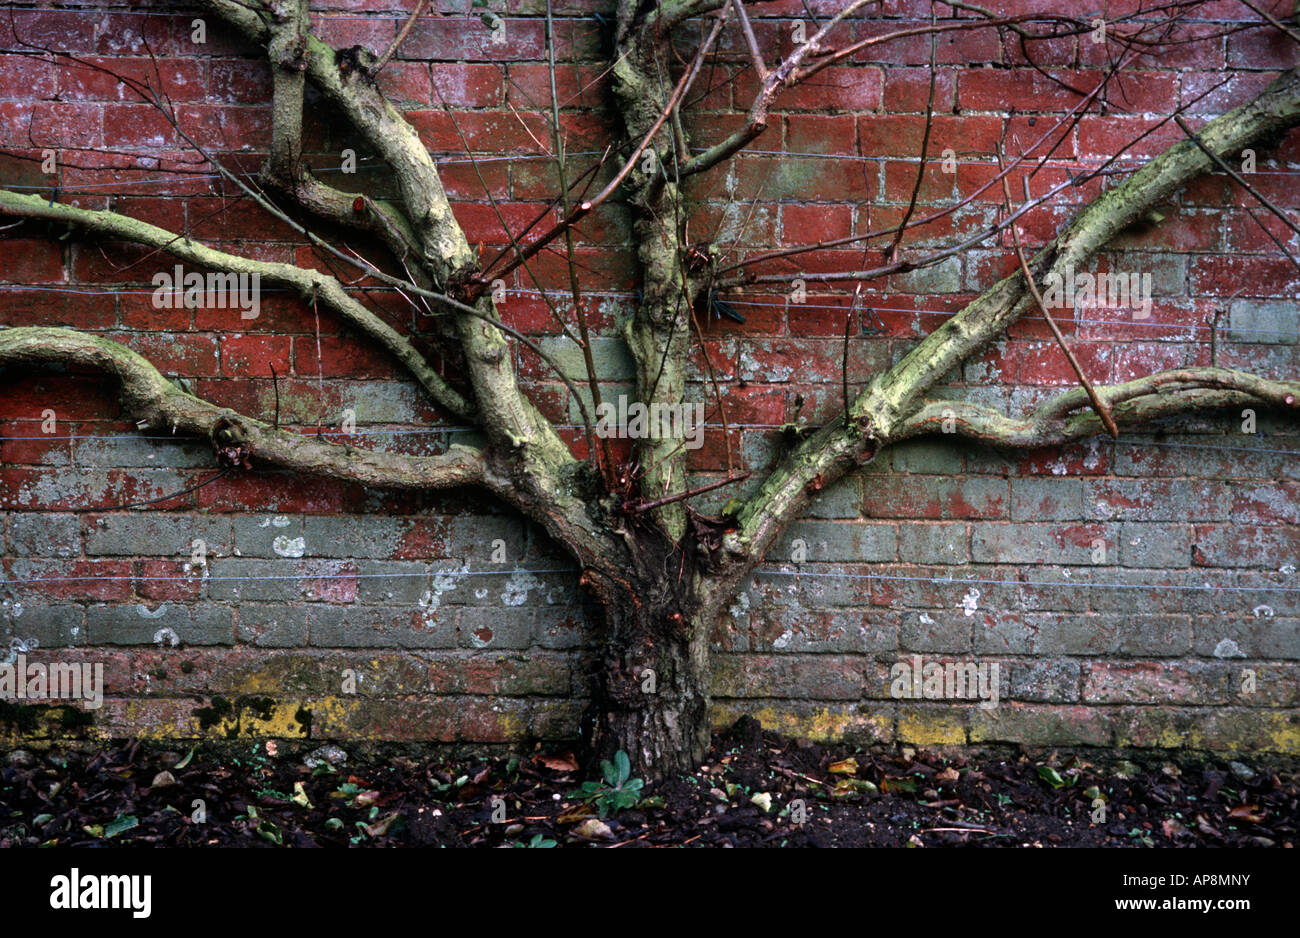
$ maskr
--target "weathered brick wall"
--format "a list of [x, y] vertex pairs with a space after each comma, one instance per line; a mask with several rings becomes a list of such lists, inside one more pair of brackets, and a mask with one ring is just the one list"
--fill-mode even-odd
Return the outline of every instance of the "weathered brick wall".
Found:
[[[930, 743], [1007, 742], [1300, 750], [1298, 427], [1261, 413], [1254, 435], [1232, 414], [1174, 421], [1151, 431], [1021, 457], [944, 439], [900, 445], [821, 498], [758, 571], [714, 633], [716, 722], [747, 713], [793, 734]], [[326, 737], [489, 742], [573, 737], [585, 690], [584, 609], [565, 555], [501, 506], [457, 493], [416, 498], [272, 472], [235, 474], [145, 511], [92, 509], [176, 493], [208, 478], [214, 462], [207, 444], [143, 438], [118, 417], [113, 391], [94, 378], [46, 373], [0, 375], [1, 610], [9, 654], [106, 664], [107, 698], [86, 733], [171, 736], [241, 732]], [[22, 39], [152, 79], [149, 50], [186, 131], [238, 168], [255, 169], [269, 141], [269, 69], [215, 23], [203, 47], [189, 42], [191, 16], [166, 5], [87, 0], [37, 12], [17, 3], [0, 15], [0, 176], [7, 186], [48, 186], [32, 154], [60, 149], [60, 200], [121, 211], [260, 258], [320, 264], [292, 233], [205, 175], [148, 182], [135, 159], [189, 160], [169, 125], [104, 74], [19, 55]], [[269, 419], [278, 403], [281, 424], [336, 429], [352, 410], [362, 446], [436, 453], [452, 434], [405, 432], [452, 425], [387, 358], [286, 293], [265, 292], [255, 321], [227, 309], [155, 310], [150, 277], [173, 262], [134, 248], [53, 238], [25, 224], [0, 249], [0, 323], [76, 326], [123, 341], [212, 401]], [[929, 89], [929, 40], [920, 36], [881, 44], [784, 95], [754, 151], [695, 183], [691, 235], [748, 251], [810, 243], [896, 224], [911, 194]], [[1299, 375], [1297, 276], [1225, 175], [1180, 190], [1157, 224], [1125, 234], [1094, 268], [1152, 274], [1152, 319], [1135, 322], [1131, 310], [1087, 310], [1062, 325], [1093, 382], [1117, 382], [1176, 365], [1219, 363], [1282, 378]], [[526, 157], [548, 138], [543, 2], [509, 0], [504, 43], [492, 43], [476, 7], [442, 2], [419, 23], [381, 79], [435, 152], [461, 222], [487, 257], [503, 240], [489, 194], [518, 231], [557, 190], [553, 165]], [[1273, 30], [1229, 31], [1254, 15], [1235, 2], [1194, 9], [1165, 55], [1138, 57], [1058, 143], [1032, 184], [1035, 195], [1131, 145], [1124, 158], [1156, 154], [1182, 133], [1163, 118], [1182, 106], [1194, 125], [1247, 99], [1297, 56]], [[779, 424], [823, 419], [838, 409], [846, 291], [811, 287], [805, 304], [790, 303], [785, 288], [727, 297], [749, 320], [706, 323], [708, 352], [727, 404], [732, 448], [757, 477], [780, 454]], [[987, 30], [940, 36], [931, 157], [952, 148], [957, 172], [928, 163], [919, 212], [969, 196], [992, 177], [1002, 127], [1014, 157], [1080, 100], [1030, 67], [1018, 43]], [[1005, 235], [925, 269], [868, 283], [850, 337], [851, 392], [1016, 263]], [[631, 390], [632, 367], [615, 332], [636, 287], [626, 211], [608, 203], [580, 231], [578, 259], [606, 395]], [[601, 0], [555, 3], [562, 120], [570, 153], [601, 152], [616, 125], [607, 108]], [[949, 379], [950, 391], [1022, 412], [1074, 379], [1042, 322], [1031, 316]], [[890, 667], [912, 657], [999, 664], [1001, 706], [891, 697]], [[317, 31], [335, 46], [387, 47], [410, 4], [389, 0], [314, 2]], [[730, 63], [714, 71], [688, 125], [700, 147], [740, 125], [755, 82], [729, 29]], [[521, 272], [501, 310], [578, 374], [580, 355], [560, 337], [533, 281]], [[359, 143], [328, 119], [312, 125], [309, 161], [328, 172], [352, 146], [362, 159], [348, 184], [385, 195], [391, 181]], [[903, 242], [914, 256], [995, 222], [1003, 195], [996, 185]], [[1107, 64], [1099, 47], [1076, 36], [1035, 45], [1036, 59], [1066, 84], [1091, 91]], [[1260, 154], [1252, 182], [1280, 207], [1300, 209], [1298, 135]], [[861, 246], [805, 254], [764, 268], [791, 276], [878, 264], [883, 241]], [[929, 21], [929, 3], [889, 2], [841, 30], [855, 39]], [[764, 50], [789, 49], [799, 2], [753, 4], [754, 26]], [[1029, 215], [1025, 236], [1039, 244], [1101, 189], [1095, 180]], [[551, 417], [576, 422], [566, 390], [525, 350], [518, 366]], [[726, 472], [726, 442], [714, 413], [704, 447], [691, 455], [700, 483]], [[387, 291], [367, 295], [401, 329], [429, 333], [433, 323]], [[563, 258], [544, 253], [532, 266], [543, 286], [564, 291]], [[1259, 210], [1261, 224], [1295, 252], [1298, 239]], [[700, 358], [691, 396], [711, 400]], [[1053, 5], [1011, 1], [991, 4], [1010, 13]], [[466, 162], [460, 133], [484, 161]]]

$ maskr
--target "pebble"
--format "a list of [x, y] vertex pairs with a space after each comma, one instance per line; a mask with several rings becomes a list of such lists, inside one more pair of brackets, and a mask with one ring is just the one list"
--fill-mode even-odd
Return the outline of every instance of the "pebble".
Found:
[[1235, 777], [1248, 783], [1258, 777], [1256, 771], [1252, 769], [1244, 763], [1236, 761], [1229, 762], [1230, 771]]
[[587, 839], [597, 839], [612, 840], [614, 836], [613, 832], [609, 826], [601, 820], [592, 818], [585, 821], [575, 829], [575, 835]]
[[328, 764], [334, 766], [345, 763], [349, 757], [346, 752], [336, 745], [330, 744], [317, 748], [305, 758], [303, 763], [307, 768], [314, 769], [323, 764]]
[[37, 765], [37, 761], [33, 754], [25, 750], [18, 749], [11, 752], [7, 755], [6, 760], [7, 764], [18, 769], [28, 769], [33, 768]]

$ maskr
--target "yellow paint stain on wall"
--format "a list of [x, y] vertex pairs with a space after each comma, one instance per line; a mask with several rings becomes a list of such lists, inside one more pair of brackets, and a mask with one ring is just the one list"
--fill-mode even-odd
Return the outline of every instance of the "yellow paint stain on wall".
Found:
[[910, 712], [905, 710], [899, 714], [897, 741], [920, 745], [964, 744], [967, 740], [965, 727], [960, 718], [947, 714], [935, 714], [924, 712]]

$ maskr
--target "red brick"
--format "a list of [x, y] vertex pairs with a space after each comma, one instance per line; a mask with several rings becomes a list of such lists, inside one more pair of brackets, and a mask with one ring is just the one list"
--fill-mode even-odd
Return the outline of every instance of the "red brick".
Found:
[[[1147, 341], [1117, 344], [1114, 348], [1112, 382], [1122, 383], [1162, 371], [1191, 366], [1210, 366], [1210, 353], [1208, 347]], [[1123, 318], [1112, 314], [1112, 318]]]
[[176, 138], [175, 130], [165, 115], [150, 104], [109, 104], [104, 107], [103, 138], [105, 146], [122, 149], [143, 150], [151, 152], [174, 145]]
[[[783, 92], [775, 99], [780, 110], [796, 110], [854, 112], [875, 110], [881, 105], [884, 79], [881, 69], [866, 67], [828, 67]], [[739, 104], [747, 109], [751, 98], [738, 98]]]
[[58, 423], [57, 412], [52, 434], [46, 435], [43, 430], [44, 424], [39, 415], [32, 419], [11, 419], [0, 424], [0, 458], [6, 463], [12, 465], [32, 465], [39, 466], [66, 465], [71, 462], [71, 441], [66, 438], [72, 434], [72, 423]]
[[[905, 204], [909, 203], [915, 190], [918, 176], [917, 165], [909, 163], [890, 162], [885, 165], [885, 178], [884, 201]], [[919, 204], [929, 204], [950, 199], [953, 192], [956, 175], [943, 172], [942, 163], [926, 162], [918, 195]]]
[[96, 104], [35, 101], [37, 102], [0, 102], [0, 143], [25, 147], [50, 148], [93, 148], [103, 145], [102, 120], [102, 107]]
[[341, 17], [315, 17], [314, 30], [321, 39], [333, 48], [349, 48], [360, 45], [378, 54], [388, 47], [397, 32], [398, 20], [389, 17], [375, 18], [360, 16]]
[[[1023, 385], [1076, 385], [1078, 379], [1060, 347], [1054, 342], [1033, 343], [1013, 341], [1007, 343], [1007, 351], [1002, 357], [1001, 371], [1007, 379]], [[1110, 344], [1071, 342], [1071, 349], [1087, 377], [1095, 384], [1110, 383], [1113, 363], [1113, 349]]]
[[301, 336], [294, 339], [294, 372], [300, 377], [316, 377], [319, 367], [326, 378], [392, 378], [400, 372], [395, 360], [368, 340], [354, 336], [324, 337], [319, 340], [320, 356], [317, 355], [317, 341], [315, 337]]
[[1204, 256], [1191, 261], [1189, 275], [1197, 293], [1219, 296], [1239, 295], [1267, 297], [1272, 296], [1294, 297], [1300, 289], [1300, 273], [1290, 261], [1282, 257], [1224, 256]]
[[35, 99], [54, 97], [58, 74], [53, 63], [49, 61], [22, 55], [0, 55], [0, 98], [28, 101]]
[[[190, 42], [191, 28], [189, 19], [138, 11], [139, 12], [106, 13], [97, 20], [95, 51], [104, 56], [167, 56], [179, 51], [182, 55], [190, 53], [195, 48]], [[87, 16], [88, 21], [97, 18]]]
[[271, 83], [271, 68], [264, 59], [241, 59], [215, 59], [210, 64], [210, 75], [207, 98], [212, 102], [222, 101], [233, 104], [254, 105], [264, 105], [268, 102]]
[[[1224, 213], [1224, 249], [1233, 253], [1273, 253], [1278, 251], [1277, 242], [1281, 243], [1294, 255], [1300, 256], [1300, 238], [1290, 228], [1274, 215], [1261, 207], [1257, 206], [1247, 210]], [[1209, 220], [1202, 217], [1203, 227], [1209, 227]]]
[[397, 105], [408, 104], [427, 105], [433, 103], [432, 88], [428, 66], [423, 63], [389, 61], [379, 75], [377, 81], [381, 92]]
[[151, 559], [138, 562], [134, 590], [142, 598], [155, 601], [178, 602], [194, 602], [202, 597], [204, 584], [203, 569], [193, 567], [188, 561]]
[[[493, 32], [475, 15], [465, 17], [422, 18], [414, 27], [397, 53], [403, 59], [461, 62], [466, 61], [477, 62], [488, 61], [511, 62], [521, 60], [543, 61], [545, 57], [544, 22], [534, 19], [504, 18], [505, 37], [503, 42], [493, 42]], [[566, 44], [571, 44], [573, 35], [571, 27], [557, 23], [557, 33]], [[560, 52], [557, 41], [557, 57], [566, 58]]]
[[38, 559], [32, 562], [30, 571], [22, 577], [34, 582], [17, 583], [10, 580], [8, 587], [16, 597], [30, 601], [90, 600], [108, 602], [125, 602], [131, 597], [131, 565], [129, 561], [49, 560]]
[[[930, 70], [926, 68], [908, 68], [892, 67], [885, 70], [883, 97], [883, 108], [886, 113], [917, 112], [924, 113], [930, 100]], [[956, 69], [937, 69], [932, 109], [937, 113], [951, 112], [953, 106]]]
[[109, 337], [121, 342], [143, 356], [162, 372], [191, 378], [215, 376], [218, 372], [217, 339], [212, 335], [161, 335], [148, 333], [111, 334]]
[[2, 242], [5, 259], [4, 267], [0, 271], [0, 278], [8, 282], [29, 283], [57, 282], [63, 279], [62, 247], [57, 243], [45, 240], [7, 239]]
[[59, 72], [59, 95], [64, 100], [143, 102], [134, 86], [143, 86], [151, 92], [161, 91], [173, 102], [197, 101], [205, 98], [209, 92], [205, 86], [203, 64], [192, 59], [139, 59], [95, 56], [82, 58], [85, 65], [66, 65]]
[[[996, 151], [1002, 128], [1002, 120], [994, 116], [969, 116], [935, 115], [931, 122], [927, 153], [930, 160], [941, 159], [944, 151], [951, 148], [958, 155], [975, 154], [991, 157]], [[926, 126], [925, 115], [887, 115], [865, 116], [858, 121], [861, 152], [866, 155], [919, 157]]]
[[332, 479], [314, 478], [306, 488], [297, 475], [268, 473], [243, 473], [224, 477], [196, 491], [199, 507], [205, 510], [225, 512], [263, 511], [318, 513], [336, 513], [360, 510], [365, 503], [365, 491], [362, 487]]
[[806, 115], [794, 115], [786, 117], [785, 150], [795, 153], [856, 154], [856, 140], [855, 119], [849, 115], [822, 116]]
[[852, 232], [853, 207], [845, 205], [786, 205], [781, 208], [782, 242], [787, 245], [805, 245], [849, 236]]
[[8, 9], [0, 21], [0, 47], [7, 51], [32, 52], [34, 47], [50, 49], [57, 52], [92, 53], [96, 51], [95, 41], [96, 17], [77, 11], [32, 10]]
[[[449, 105], [490, 106], [499, 103], [502, 82], [500, 67], [493, 65], [472, 65], [448, 71], [443, 93]], [[561, 108], [595, 108], [603, 105], [609, 79], [602, 69], [557, 64], [555, 71], [556, 94]], [[550, 110], [552, 99], [549, 65], [512, 64], [505, 82], [506, 100], [518, 108], [533, 110]], [[451, 94], [455, 94], [461, 100], [452, 100]]]
[[288, 337], [268, 336], [227, 336], [221, 339], [221, 370], [223, 375], [242, 377], [272, 377], [272, 365], [279, 376], [289, 375], [291, 342]]

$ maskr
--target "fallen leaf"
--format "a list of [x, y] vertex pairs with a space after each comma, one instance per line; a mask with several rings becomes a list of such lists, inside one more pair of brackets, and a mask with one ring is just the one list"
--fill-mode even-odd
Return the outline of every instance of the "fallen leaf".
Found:
[[576, 823], [584, 819], [594, 816], [595, 810], [591, 804], [587, 803], [581, 803], [562, 813], [556, 818], [556, 822], [560, 824], [571, 824]]
[[859, 767], [855, 757], [851, 757], [832, 763], [829, 767], [829, 772], [833, 774], [852, 775], [856, 774]]
[[103, 835], [105, 839], [111, 839], [126, 831], [137, 827], [139, 824], [138, 818], [132, 815], [120, 815], [103, 827]]
[[1037, 771], [1038, 777], [1047, 783], [1054, 789], [1059, 789], [1066, 786], [1066, 782], [1054, 768], [1045, 765], [1039, 767]]
[[198, 747], [197, 742], [189, 751], [184, 758], [177, 763], [174, 767], [178, 771], [187, 767], [190, 763]]
[[1212, 837], [1218, 838], [1222, 837], [1221, 833], [1211, 825], [1203, 814], [1197, 814], [1196, 819], [1197, 827], [1202, 833]]
[[770, 812], [772, 803], [772, 798], [770, 793], [764, 792], [760, 792], [751, 796], [750, 801], [761, 808], [765, 813]]
[[1243, 820], [1252, 823], [1261, 823], [1265, 818], [1263, 814], [1259, 813], [1259, 806], [1255, 804], [1243, 804], [1233, 807], [1229, 812], [1229, 818], [1237, 820]]
[[574, 833], [580, 837], [591, 840], [601, 839], [606, 840], [612, 840], [614, 836], [610, 827], [604, 822], [596, 818], [589, 818], [574, 829]]
[[880, 790], [886, 793], [895, 792], [902, 792], [915, 794], [917, 790], [917, 786], [914, 780], [904, 778], [887, 777], [881, 780]]
[[401, 816], [399, 812], [394, 812], [364, 827], [365, 832], [372, 838], [377, 838], [385, 835], [396, 820]]
[[956, 768], [948, 767], [936, 774], [935, 779], [937, 782], [945, 784], [955, 784], [959, 779], [960, 775]]
[[157, 773], [151, 783], [151, 788], [161, 788], [174, 786], [178, 783], [171, 772], [164, 770]]
[[303, 782], [299, 781], [294, 783], [294, 794], [291, 800], [301, 807], [309, 809], [313, 807], [305, 791]]
[[877, 792], [877, 785], [867, 780], [851, 778], [838, 779], [830, 793], [832, 798], [842, 798], [859, 792], [872, 793]]
[[562, 755], [538, 755], [534, 757], [534, 761], [554, 771], [568, 773], [577, 772], [579, 767], [573, 754], [569, 752]]

